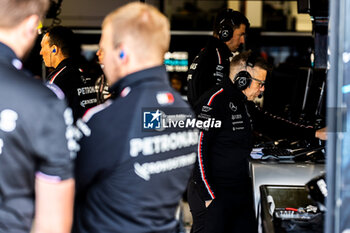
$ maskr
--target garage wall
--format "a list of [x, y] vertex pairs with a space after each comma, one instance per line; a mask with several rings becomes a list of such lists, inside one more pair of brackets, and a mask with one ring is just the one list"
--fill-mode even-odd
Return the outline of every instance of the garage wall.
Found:
[[[116, 8], [134, 0], [63, 0], [61, 13], [58, 17], [62, 20], [61, 25], [65, 26], [74, 27], [86, 27], [99, 28], [105, 16]], [[159, 5], [159, 0], [146, 0], [146, 2], [155, 6]], [[46, 19], [44, 23], [45, 26], [51, 25], [53, 19]]]

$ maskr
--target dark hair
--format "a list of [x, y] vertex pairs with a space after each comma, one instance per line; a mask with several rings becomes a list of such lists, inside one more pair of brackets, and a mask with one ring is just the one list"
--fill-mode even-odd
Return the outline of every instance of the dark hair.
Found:
[[[214, 30], [214, 35], [218, 35], [222, 25], [221, 25], [223, 21], [227, 21], [226, 25], [232, 25], [233, 29], [234, 30], [240, 27], [241, 24], [244, 24], [246, 26], [246, 30], [248, 30], [250, 26], [249, 20], [240, 12], [239, 11], [235, 11], [231, 9], [227, 8], [229, 9], [223, 9], [219, 11], [217, 15], [215, 20], [214, 25], [213, 32]], [[228, 22], [232, 21], [231, 22], [231, 23]]]
[[48, 28], [47, 32], [49, 39], [49, 45], [51, 46], [55, 45], [61, 49], [62, 53], [65, 57], [75, 57], [80, 55], [80, 51], [81, 51], [80, 45], [77, 40], [75, 35], [72, 30], [66, 27], [60, 26], [54, 26], [56, 27]]
[[255, 64], [253, 64], [257, 67], [261, 67], [259, 68], [266, 70], [267, 72], [271, 72], [273, 68], [272, 69], [272, 65], [268, 63], [265, 59], [261, 57], [257, 57], [255, 61]]

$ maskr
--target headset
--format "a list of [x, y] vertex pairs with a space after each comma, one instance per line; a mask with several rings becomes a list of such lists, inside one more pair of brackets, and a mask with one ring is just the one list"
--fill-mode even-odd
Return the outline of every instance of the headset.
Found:
[[[246, 70], [245, 70], [237, 73], [234, 78], [234, 84], [238, 90], [244, 90], [250, 86], [252, 81], [252, 77], [250, 73]], [[255, 64], [256, 57], [250, 54], [246, 62], [246, 67], [250, 67], [253, 68]]]
[[56, 49], [54, 48], [52, 52], [55, 53], [56, 53]]
[[234, 29], [235, 24], [233, 20], [231, 15], [233, 11], [232, 9], [227, 9], [225, 15], [225, 16], [220, 22], [219, 37], [221, 41], [226, 42], [230, 40], [233, 36]]

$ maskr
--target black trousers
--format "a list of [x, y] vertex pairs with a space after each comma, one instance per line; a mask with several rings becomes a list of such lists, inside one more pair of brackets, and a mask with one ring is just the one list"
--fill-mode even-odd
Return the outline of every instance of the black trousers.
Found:
[[215, 193], [216, 197], [206, 209], [205, 205], [205, 201], [200, 197], [197, 185], [193, 182], [189, 182], [188, 193], [188, 200], [193, 219], [193, 223], [191, 233], [257, 233], [257, 221], [255, 215], [253, 197], [252, 186], [250, 181], [233, 187], [215, 187]]

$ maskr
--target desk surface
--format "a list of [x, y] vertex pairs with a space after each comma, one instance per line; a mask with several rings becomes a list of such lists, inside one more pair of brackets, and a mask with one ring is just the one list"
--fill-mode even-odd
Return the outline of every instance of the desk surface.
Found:
[[264, 162], [257, 160], [252, 160], [250, 163], [250, 168], [253, 184], [254, 196], [255, 208], [256, 214], [258, 209], [258, 205], [260, 201], [260, 194], [259, 189], [260, 185], [305, 185], [308, 181], [317, 176], [325, 172], [325, 164], [305, 163], [288, 163], [268, 162]]

